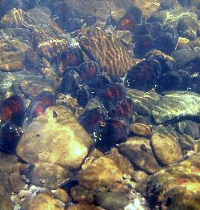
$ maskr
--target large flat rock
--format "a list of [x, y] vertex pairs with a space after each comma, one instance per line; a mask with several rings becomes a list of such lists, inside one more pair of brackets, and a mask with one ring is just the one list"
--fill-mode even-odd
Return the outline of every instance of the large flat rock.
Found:
[[165, 95], [158, 100], [153, 108], [152, 113], [156, 123], [162, 123], [173, 119], [177, 119], [183, 117], [199, 117], [200, 113], [200, 95], [196, 93], [188, 91], [174, 91], [176, 92], [171, 92]]
[[17, 147], [17, 152], [18, 156], [29, 163], [46, 162], [57, 164], [70, 169], [74, 169], [79, 167], [87, 155], [90, 147], [92, 143], [92, 140], [88, 133], [85, 131], [77, 121], [72, 112], [67, 108], [63, 106], [55, 106], [47, 109], [44, 114], [35, 119], [27, 128], [22, 136], [19, 143]]

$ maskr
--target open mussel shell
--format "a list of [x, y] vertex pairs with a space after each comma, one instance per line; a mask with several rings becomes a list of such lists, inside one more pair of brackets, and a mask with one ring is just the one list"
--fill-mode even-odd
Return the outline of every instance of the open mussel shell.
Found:
[[129, 131], [129, 127], [127, 126], [127, 122], [123, 120], [110, 119], [106, 119], [108, 120], [105, 120], [104, 124], [97, 125], [94, 129], [92, 136], [94, 140], [94, 146], [98, 149], [104, 152], [108, 151], [109, 150], [114, 146], [126, 140]]
[[23, 100], [20, 96], [16, 95], [11, 95], [11, 96], [5, 99], [4, 100], [2, 104], [1, 113], [1, 121], [3, 122], [9, 120], [14, 123], [20, 126], [21, 125], [24, 118], [25, 108], [25, 104]]
[[124, 83], [126, 87], [130, 88], [137, 89], [144, 91], [148, 91], [154, 87], [159, 76], [160, 76], [161, 70], [160, 65], [158, 61], [153, 59], [148, 59], [150, 60], [145, 60], [139, 63], [128, 72], [125, 79]]
[[123, 101], [118, 102], [114, 109], [109, 112], [108, 115], [108, 116], [113, 118], [116, 119], [124, 119], [128, 121], [129, 122], [131, 122], [133, 111], [133, 103], [131, 99], [130, 98], [126, 98], [122, 100]]
[[78, 68], [78, 72], [81, 79], [82, 83], [86, 83], [86, 84], [88, 83], [96, 77], [101, 73], [99, 64], [97, 62], [90, 60], [92, 61], [85, 62], [81, 64]]
[[74, 97], [76, 94], [78, 87], [81, 83], [81, 80], [79, 74], [77, 72], [77, 68], [70, 68], [68, 69], [64, 72], [64, 73], [62, 77], [62, 80], [60, 88], [60, 92], [66, 94], [70, 94]]
[[79, 118], [78, 120], [81, 125], [83, 126], [88, 133], [92, 134], [93, 131], [96, 125], [97, 126], [99, 124], [103, 123], [106, 118], [106, 114], [105, 111], [99, 108], [95, 108], [84, 112]]
[[32, 122], [33, 119], [44, 113], [47, 108], [51, 106], [55, 105], [56, 101], [55, 94], [54, 96], [51, 92], [45, 91], [43, 91], [33, 99], [28, 108], [25, 114], [25, 116], [23, 124], [23, 129], [25, 129], [30, 122]]
[[101, 89], [96, 93], [96, 97], [100, 100], [106, 109], [107, 110], [109, 111], [113, 109], [119, 101], [123, 100], [125, 96], [126, 92], [125, 87], [122, 85], [118, 83], [107, 84], [103, 89]]

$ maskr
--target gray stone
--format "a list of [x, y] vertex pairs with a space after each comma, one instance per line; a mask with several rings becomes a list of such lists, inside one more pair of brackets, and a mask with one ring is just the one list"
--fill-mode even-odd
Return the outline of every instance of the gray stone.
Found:
[[152, 110], [157, 100], [159, 100], [159, 95], [155, 94], [157, 93], [148, 92], [144, 92], [139, 90], [133, 89], [127, 89], [127, 96], [131, 98], [133, 102], [134, 109], [138, 114], [145, 115], [150, 115], [152, 114]]
[[103, 193], [99, 193], [94, 196], [95, 198], [95, 202], [97, 205], [102, 207], [108, 210], [115, 210], [124, 209], [124, 207], [128, 205], [130, 201], [129, 200], [126, 196], [121, 193], [115, 192], [101, 192]]
[[161, 123], [174, 119], [178, 119], [182, 117], [199, 117], [200, 113], [200, 95], [196, 93], [188, 91], [175, 91], [177, 92], [172, 92], [168, 93], [162, 97], [160, 99], [153, 108], [152, 113], [156, 123]]

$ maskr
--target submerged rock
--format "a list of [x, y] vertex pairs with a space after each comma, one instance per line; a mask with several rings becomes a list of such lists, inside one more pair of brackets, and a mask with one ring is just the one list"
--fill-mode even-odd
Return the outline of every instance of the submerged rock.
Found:
[[63, 203], [49, 194], [44, 192], [45, 193], [40, 193], [36, 195], [33, 199], [27, 200], [22, 204], [22, 209], [33, 210], [40, 210], [49, 209], [60, 210], [64, 210], [64, 203]]
[[88, 189], [93, 189], [98, 188], [105, 187], [114, 183], [118, 181], [122, 180], [122, 173], [113, 160], [104, 157], [100, 157], [92, 162], [92, 163], [81, 171], [80, 172], [78, 175], [80, 184]]
[[152, 110], [157, 100], [159, 100], [159, 95], [155, 93], [148, 92], [144, 92], [139, 90], [133, 89], [127, 89], [127, 96], [131, 98], [133, 102], [134, 110], [139, 114], [143, 115], [148, 116], [152, 114]]
[[182, 117], [199, 117], [200, 113], [200, 95], [196, 93], [187, 91], [175, 91], [177, 92], [172, 92], [168, 93], [162, 97], [157, 102], [155, 106], [153, 107], [152, 114], [154, 118], [156, 123], [161, 123], [169, 121], [169, 120], [178, 119]]
[[200, 199], [199, 195], [200, 191], [200, 183], [199, 185], [200, 177], [200, 170], [199, 166], [200, 160], [200, 155], [199, 153], [192, 156], [188, 159], [176, 165], [166, 168], [151, 176], [149, 179], [147, 187], [147, 196], [150, 204], [153, 209], [156, 206], [158, 206], [162, 209], [199, 209], [200, 203]]
[[90, 147], [92, 143], [92, 140], [88, 133], [82, 128], [73, 115], [73, 113], [67, 108], [63, 106], [55, 106], [47, 109], [44, 114], [36, 118], [27, 128], [22, 136], [19, 143], [17, 147], [17, 153], [19, 157], [26, 161], [30, 163], [36, 163], [40, 161], [44, 162], [48, 162], [60, 165], [64, 167], [71, 168], [78, 168], [86, 156]]
[[164, 165], [169, 165], [177, 162], [182, 160], [182, 152], [177, 138], [164, 134], [159, 133], [155, 133], [152, 137], [151, 139], [151, 143], [153, 151], [158, 161], [162, 163]]
[[158, 163], [153, 154], [150, 144], [150, 140], [146, 138], [140, 137], [131, 137], [133, 138], [129, 138], [126, 142], [119, 145], [119, 151], [130, 160], [133, 164], [142, 169], [146, 172], [152, 174], [160, 170], [161, 169]]
[[124, 207], [128, 205], [130, 201], [129, 200], [126, 196], [121, 193], [111, 192], [103, 192], [101, 193], [97, 193], [95, 196], [95, 201], [97, 205], [102, 207], [108, 210], [115, 210], [124, 209]]

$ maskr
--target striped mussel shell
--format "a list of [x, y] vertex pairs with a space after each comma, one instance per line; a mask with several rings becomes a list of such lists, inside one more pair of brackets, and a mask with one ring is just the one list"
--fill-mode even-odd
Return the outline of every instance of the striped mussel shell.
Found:
[[98, 62], [101, 66], [103, 70], [106, 74], [110, 76], [114, 79], [117, 79], [124, 76], [128, 70], [130, 70], [134, 65], [135, 67], [136, 62], [132, 57], [126, 48], [122, 43], [119, 38], [110, 33], [108, 33], [104, 30], [100, 28], [91, 27], [87, 27], [89, 28], [84, 29], [81, 33], [78, 40], [83, 50], [88, 56], [89, 58], [94, 60]]

